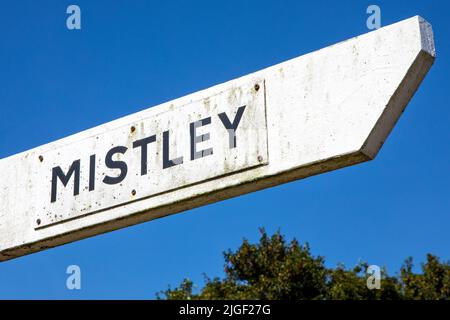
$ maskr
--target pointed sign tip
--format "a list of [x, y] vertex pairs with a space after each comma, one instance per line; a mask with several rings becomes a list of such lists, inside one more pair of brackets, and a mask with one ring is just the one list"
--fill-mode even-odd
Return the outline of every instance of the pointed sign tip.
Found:
[[426, 20], [420, 16], [416, 16], [419, 22], [420, 32], [421, 36], [421, 40], [422, 50], [426, 52], [431, 56], [434, 58], [436, 57], [436, 53], [434, 40], [434, 36], [432, 28], [432, 25]]

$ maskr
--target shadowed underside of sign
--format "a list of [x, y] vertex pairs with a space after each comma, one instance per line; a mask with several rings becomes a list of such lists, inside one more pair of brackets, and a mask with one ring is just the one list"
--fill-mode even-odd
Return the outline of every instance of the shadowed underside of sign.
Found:
[[0, 160], [0, 262], [88, 237], [269, 187], [373, 159], [434, 61], [435, 51], [431, 26], [420, 17], [414, 17], [372, 32], [222, 84], [212, 87], [10, 157]]

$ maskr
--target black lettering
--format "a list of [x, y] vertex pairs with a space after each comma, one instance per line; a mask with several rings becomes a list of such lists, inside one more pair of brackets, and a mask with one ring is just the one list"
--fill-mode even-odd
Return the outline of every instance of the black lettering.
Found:
[[67, 173], [68, 174], [64, 174], [62, 170], [59, 166], [52, 168], [51, 194], [51, 201], [52, 203], [56, 201], [57, 191], [57, 179], [59, 178], [65, 188], [74, 173], [75, 174], [74, 179], [74, 196], [79, 195], [80, 175], [80, 160], [75, 160], [71, 165]]
[[209, 133], [203, 134], [199, 136], [196, 135], [196, 129], [202, 126], [207, 125], [211, 123], [211, 117], [207, 117], [198, 121], [190, 123], [190, 133], [191, 147], [190, 145], [191, 151], [191, 160], [193, 160], [207, 156], [213, 154], [213, 150], [214, 149], [210, 148], [203, 150], [197, 151], [196, 148], [197, 143], [209, 140], [210, 139], [210, 135]]
[[240, 122], [246, 106], [242, 106], [238, 108], [236, 115], [232, 123], [230, 121], [228, 117], [225, 112], [218, 114], [218, 115], [224, 126], [226, 128], [229, 135], [229, 148], [235, 148], [236, 146], [236, 131], [238, 126]]
[[106, 184], [115, 184], [119, 183], [124, 180], [127, 174], [127, 164], [123, 161], [117, 161], [112, 160], [113, 155], [117, 153], [123, 154], [127, 151], [127, 147], [123, 146], [117, 146], [109, 150], [105, 158], [105, 163], [108, 169], [118, 169], [120, 170], [120, 174], [116, 177], [107, 176], [102, 180]]
[[169, 131], [164, 131], [163, 134], [163, 169], [165, 169], [173, 166], [178, 165], [183, 163], [183, 157], [179, 157], [171, 160], [169, 158]]
[[141, 175], [146, 175], [147, 173], [147, 152], [148, 154], [147, 148], [148, 144], [149, 144], [156, 141], [156, 135], [152, 135], [152, 136], [147, 137], [133, 142], [133, 148], [137, 148], [140, 147], [141, 149]]
[[90, 160], [89, 179], [89, 191], [93, 191], [95, 187], [95, 172], [96, 166], [95, 168], [96, 155], [94, 154], [90, 156]]

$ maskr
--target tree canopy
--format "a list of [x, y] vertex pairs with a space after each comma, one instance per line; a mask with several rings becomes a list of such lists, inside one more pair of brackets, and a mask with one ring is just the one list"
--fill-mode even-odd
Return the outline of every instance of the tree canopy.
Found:
[[450, 265], [448, 261], [441, 262], [439, 258], [431, 254], [427, 255], [426, 262], [421, 265], [421, 273], [413, 273], [413, 258], [407, 258], [396, 276], [389, 276], [385, 268], [381, 272], [380, 289], [369, 289], [367, 285], [368, 277], [367, 272], [368, 264], [364, 262], [357, 264], [354, 268], [348, 269], [343, 265], [332, 268], [325, 267], [325, 259], [321, 256], [313, 256], [307, 243], [302, 245], [294, 239], [288, 243], [279, 230], [270, 237], [264, 229], [260, 229], [261, 236], [258, 243], [252, 245], [246, 238], [235, 252], [229, 250], [224, 253], [225, 263], [224, 267], [225, 275], [222, 279], [218, 277], [210, 278], [205, 275], [205, 285], [199, 290], [194, 290], [194, 283], [186, 277], [175, 289], [169, 288], [156, 294], [159, 299], [195, 300], [210, 299], [252, 299], [285, 300], [316, 299], [324, 300], [333, 299], [369, 300], [378, 299], [396, 300], [403, 299], [450, 299]]

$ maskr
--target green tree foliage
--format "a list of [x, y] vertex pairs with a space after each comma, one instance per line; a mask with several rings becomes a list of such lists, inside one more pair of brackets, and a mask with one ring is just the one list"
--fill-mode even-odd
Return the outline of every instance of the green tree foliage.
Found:
[[205, 285], [198, 293], [194, 293], [194, 283], [188, 279], [183, 280], [179, 286], [173, 289], [170, 288], [157, 294], [159, 299], [195, 300], [206, 299], [272, 299], [281, 300], [290, 299], [294, 300], [305, 299], [342, 299], [361, 300], [386, 299], [390, 300], [407, 299], [450, 299], [450, 262], [440, 262], [438, 257], [428, 254], [426, 263], [422, 264], [422, 272], [417, 274], [412, 271], [413, 267], [412, 257], [406, 260], [398, 275], [394, 277], [388, 276], [386, 270], [382, 270], [381, 289], [368, 289], [366, 272], [368, 267], [368, 263], [361, 263], [352, 269], [346, 269], [343, 265], [339, 265], [335, 268], [327, 268], [323, 257], [311, 255], [309, 244], [301, 245], [295, 239], [288, 243], [279, 231], [270, 237], [261, 229], [261, 236], [258, 244], [251, 244], [245, 239], [236, 252], [228, 250], [224, 253], [225, 265], [224, 270], [226, 276], [222, 279], [216, 277], [212, 279], [205, 275]]

